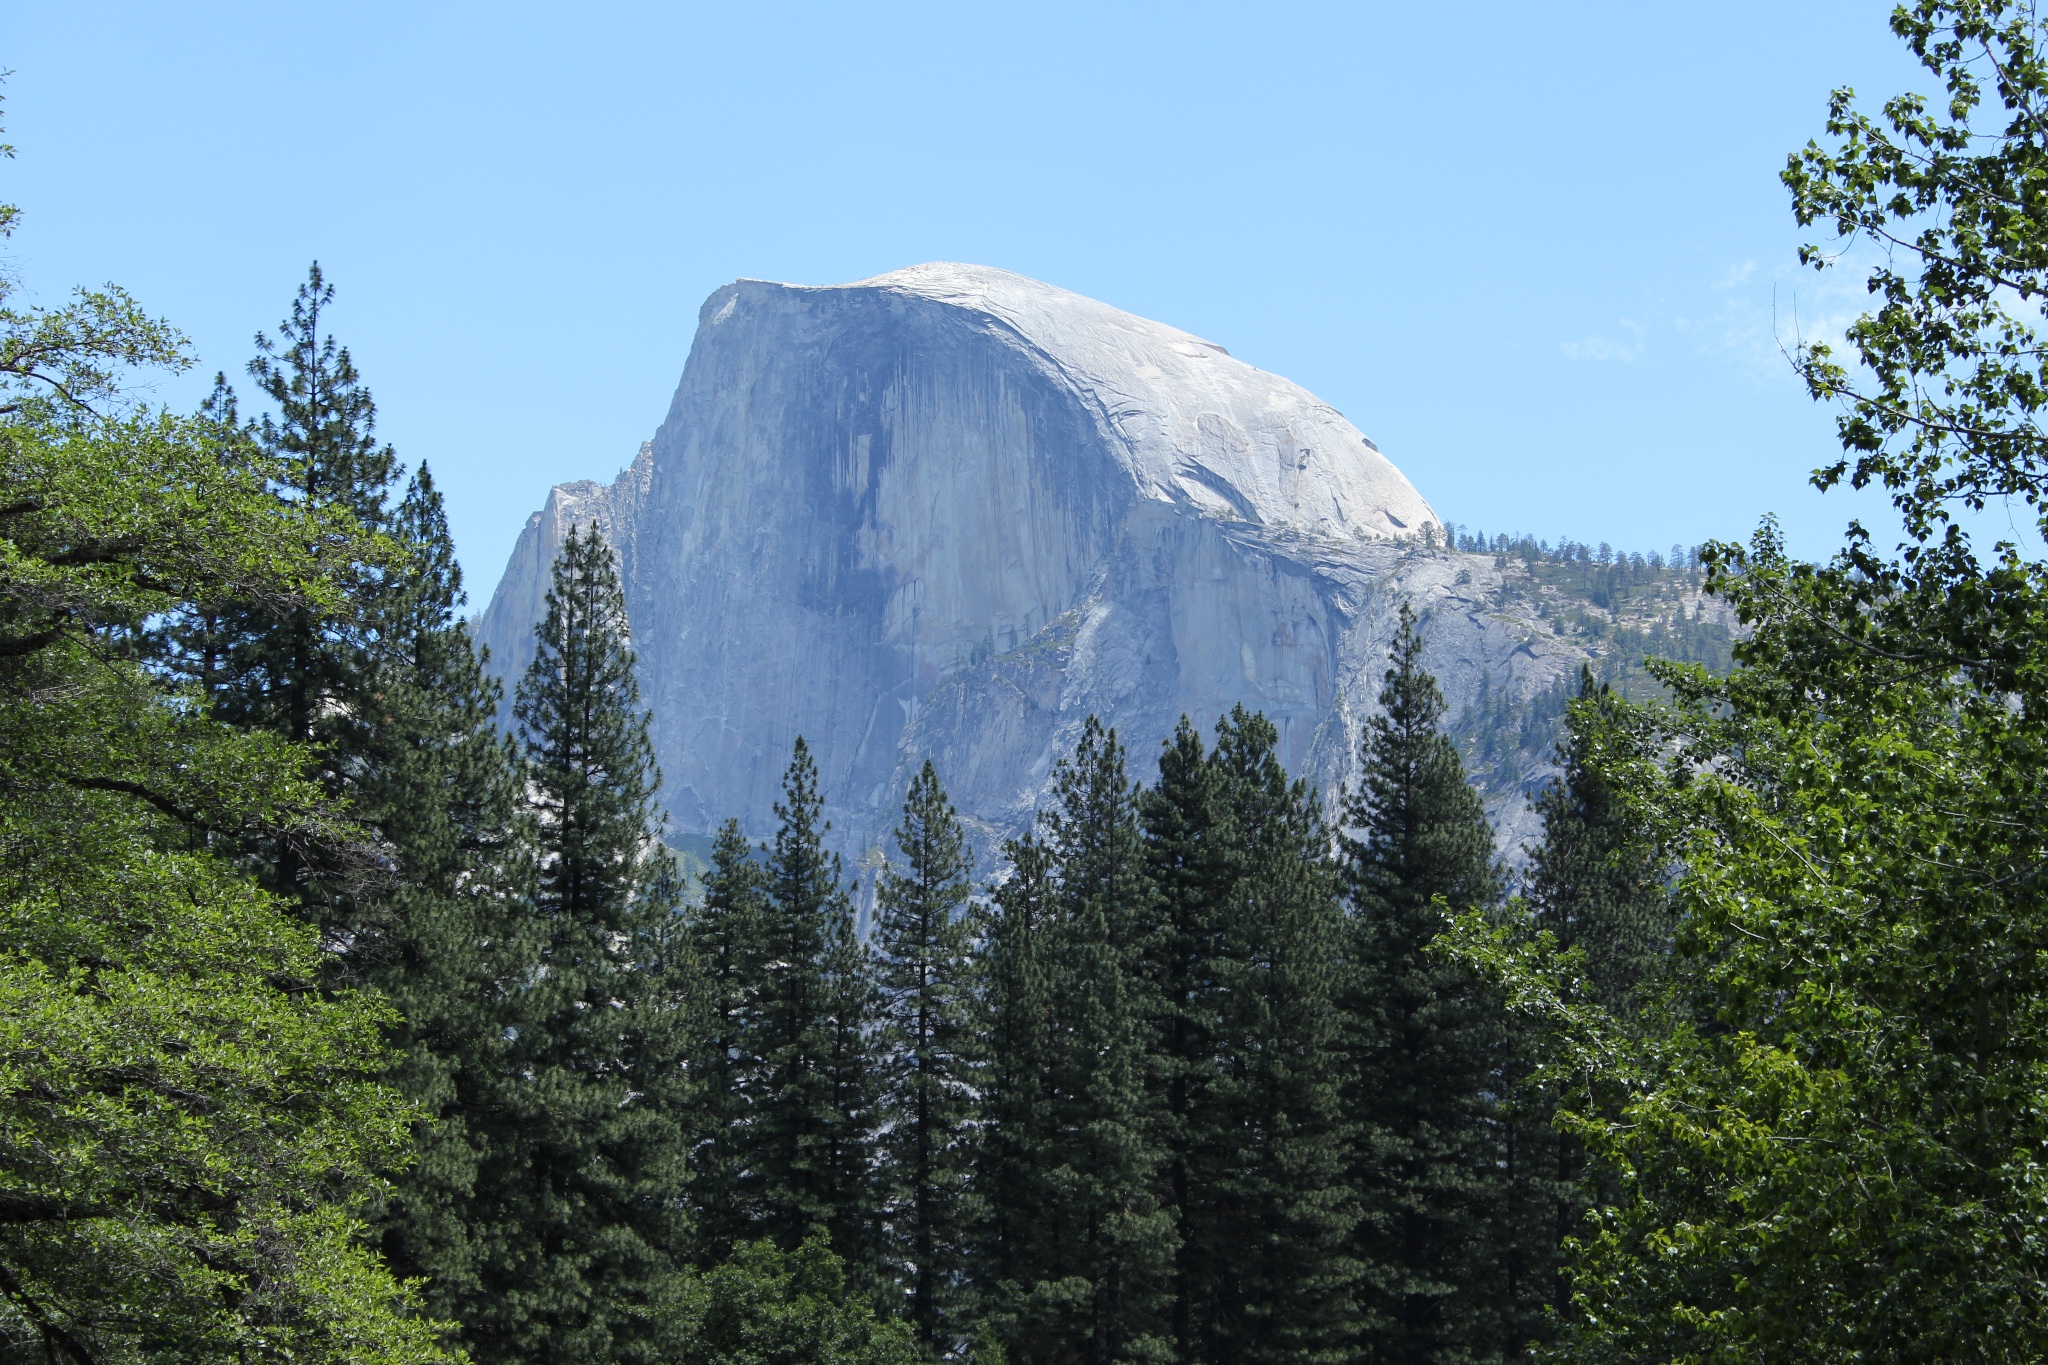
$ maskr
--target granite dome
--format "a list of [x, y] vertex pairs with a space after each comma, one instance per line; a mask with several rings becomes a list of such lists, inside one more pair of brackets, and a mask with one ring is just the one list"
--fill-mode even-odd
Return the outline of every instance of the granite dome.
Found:
[[[1119, 729], [1141, 777], [1183, 713], [1205, 728], [1237, 702], [1266, 713], [1280, 730], [1282, 760], [1330, 794], [1350, 776], [1401, 602], [1430, 615], [1428, 658], [1456, 712], [1476, 697], [1526, 697], [1574, 674], [1583, 653], [1487, 595], [1499, 580], [1492, 557], [1445, 554], [1435, 514], [1402, 474], [1343, 415], [1295, 384], [1231, 358], [1221, 346], [1049, 285], [989, 267], [933, 263], [845, 285], [805, 286], [741, 279], [707, 298], [666, 420], [617, 482], [561, 484], [528, 523], [477, 631], [503, 677], [524, 669], [555, 549], [571, 524], [597, 522], [618, 548], [667, 802], [678, 831], [706, 833], [728, 814], [764, 833], [793, 738], [810, 742], [838, 846], [856, 857], [882, 843], [911, 770], [929, 756], [983, 843], [1027, 825], [1056, 762], [1091, 712]], [[1519, 794], [1495, 800], [1510, 828]]]
[[[1239, 361], [1220, 345], [1048, 284], [992, 267], [951, 263], [928, 263], [845, 285], [811, 288], [897, 292], [980, 315], [1041, 357], [1063, 382], [1088, 398], [1131, 476], [1146, 495], [1221, 515], [1333, 534], [1414, 536], [1436, 516], [1399, 470], [1334, 408], [1292, 382]], [[721, 307], [738, 307], [737, 294]]]

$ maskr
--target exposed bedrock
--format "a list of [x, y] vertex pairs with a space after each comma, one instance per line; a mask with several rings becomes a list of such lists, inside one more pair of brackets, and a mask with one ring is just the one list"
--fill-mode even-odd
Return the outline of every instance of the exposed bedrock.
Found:
[[[1502, 603], [1493, 557], [1443, 553], [1437, 517], [1392, 463], [1327, 403], [1195, 337], [1021, 277], [977, 266], [926, 265], [850, 285], [819, 288], [740, 280], [710, 296], [666, 421], [615, 484], [562, 484], [530, 520], [477, 631], [508, 681], [525, 667], [553, 553], [571, 524], [597, 521], [618, 547], [671, 819], [680, 832], [707, 832], [728, 814], [765, 833], [791, 743], [801, 733], [817, 754], [836, 845], [855, 858], [886, 838], [911, 768], [929, 755], [984, 844], [1026, 825], [1053, 768], [1091, 711], [1119, 730], [1141, 776], [1183, 712], [1207, 728], [1235, 702], [1265, 712], [1280, 726], [1286, 762], [1329, 794], [1349, 778], [1402, 600], [1429, 616], [1427, 656], [1457, 713], [1486, 687], [1528, 697], [1571, 675], [1584, 653]], [[1526, 835], [1525, 801], [1507, 789], [1492, 798], [1508, 842]]]

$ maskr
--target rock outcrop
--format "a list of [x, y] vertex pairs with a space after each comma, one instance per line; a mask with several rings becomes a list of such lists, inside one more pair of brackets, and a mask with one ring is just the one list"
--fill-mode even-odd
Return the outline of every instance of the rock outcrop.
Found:
[[[1238, 701], [1276, 721], [1287, 765], [1330, 792], [1351, 776], [1362, 723], [1372, 711], [1400, 603], [1428, 614], [1428, 657], [1457, 713], [1482, 693], [1524, 698], [1556, 689], [1588, 653], [1506, 598], [1494, 556], [1443, 553], [1440, 520], [1409, 482], [1343, 415], [1292, 383], [1231, 358], [1221, 346], [1012, 273], [935, 263], [844, 286], [806, 287], [743, 279], [710, 296], [666, 421], [616, 483], [559, 485], [528, 524], [477, 632], [508, 681], [525, 667], [553, 553], [571, 523], [597, 522], [618, 547], [669, 811], [678, 831], [707, 832], [728, 814], [764, 833], [793, 738], [803, 734], [816, 754], [837, 845], [856, 857], [886, 837], [911, 768], [928, 755], [983, 841], [1023, 828], [1088, 713], [1118, 728], [1141, 776], [1183, 712], [1206, 727]], [[1509, 841], [1527, 831], [1513, 782], [1492, 796]]]

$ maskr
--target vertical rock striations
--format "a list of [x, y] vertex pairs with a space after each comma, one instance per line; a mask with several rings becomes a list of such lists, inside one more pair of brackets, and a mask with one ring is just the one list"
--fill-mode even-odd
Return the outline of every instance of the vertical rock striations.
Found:
[[[506, 677], [524, 668], [553, 552], [571, 524], [596, 520], [618, 547], [669, 808], [679, 831], [708, 831], [728, 813], [763, 831], [792, 740], [803, 734], [816, 757], [837, 843], [855, 855], [878, 842], [918, 761], [931, 757], [964, 816], [988, 833], [1020, 829], [1087, 713], [1116, 726], [1139, 757], [1152, 753], [1184, 711], [1206, 725], [1239, 700], [1274, 719], [1286, 763], [1332, 790], [1349, 775], [1401, 600], [1429, 614], [1429, 655], [1455, 711], [1486, 687], [1526, 698], [1574, 674], [1583, 653], [1501, 603], [1493, 557], [1445, 554], [1436, 514], [1371, 442], [1315, 396], [1187, 334], [999, 269], [934, 263], [844, 286], [806, 287], [743, 279], [710, 296], [666, 422], [616, 483], [559, 485], [527, 526], [477, 631]], [[1515, 792], [1500, 813], [1514, 827]]]

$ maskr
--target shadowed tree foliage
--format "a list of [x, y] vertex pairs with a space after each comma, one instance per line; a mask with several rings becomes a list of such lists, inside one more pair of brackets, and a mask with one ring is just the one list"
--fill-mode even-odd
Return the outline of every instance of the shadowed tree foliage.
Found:
[[518, 687], [515, 711], [522, 733], [524, 792], [536, 868], [528, 937], [536, 949], [534, 970], [518, 984], [510, 1052], [512, 1118], [484, 1158], [484, 1178], [497, 1193], [481, 1296], [466, 1322], [466, 1339], [483, 1359], [544, 1361], [655, 1361], [670, 1347], [687, 1243], [683, 1196], [688, 1135], [682, 1121], [693, 974], [677, 919], [681, 877], [657, 836], [656, 772], [638, 695], [622, 595], [611, 551], [594, 528], [569, 534], [556, 561], [533, 662]]
[[925, 1352], [937, 1358], [961, 1346], [957, 1306], [961, 1292], [964, 1201], [973, 1108], [970, 924], [965, 912], [970, 892], [971, 857], [962, 828], [929, 760], [910, 785], [895, 840], [904, 864], [886, 869], [877, 888], [875, 935], [881, 1002], [880, 1157], [891, 1243], [890, 1266], [909, 1294], [905, 1312]]
[[692, 1204], [697, 1212], [696, 1242], [698, 1263], [708, 1265], [728, 1256], [755, 1231], [763, 1214], [749, 1172], [753, 1108], [765, 1085], [760, 989], [775, 953], [767, 939], [768, 919], [764, 874], [737, 820], [726, 820], [718, 830], [701, 901], [688, 912], [688, 934], [701, 976], [700, 1024], [692, 1068], [699, 1081], [693, 1113], [695, 1136], [691, 1165]]
[[1051, 1096], [1054, 1023], [1048, 960], [1054, 923], [1052, 857], [1045, 844], [1029, 833], [1002, 846], [1009, 874], [994, 887], [983, 917], [977, 956], [976, 1026], [979, 1043], [978, 1089], [984, 1130], [975, 1149], [973, 1254], [975, 1309], [991, 1333], [1006, 1334], [1017, 1329], [1016, 1306], [1052, 1253], [1041, 1214], [1050, 1201], [1050, 1156], [1054, 1142]]
[[1639, 815], [1626, 807], [1595, 759], [1599, 732], [1620, 723], [1620, 702], [1607, 687], [1596, 685], [1589, 669], [1582, 669], [1578, 699], [1568, 714], [1556, 757], [1560, 774], [1537, 795], [1535, 806], [1543, 827], [1543, 840], [1531, 850], [1526, 894], [1539, 926], [1553, 934], [1560, 949], [1580, 949], [1586, 956], [1586, 986], [1595, 1000], [1609, 1010], [1623, 1013], [1666, 958], [1675, 926], [1663, 883], [1664, 860]]
[[1457, 749], [1441, 728], [1446, 705], [1434, 679], [1421, 665], [1422, 641], [1413, 611], [1403, 607], [1379, 704], [1363, 742], [1361, 787], [1350, 798], [1344, 847], [1352, 932], [1344, 1000], [1350, 1060], [1346, 1097], [1353, 1137], [1349, 1176], [1361, 1213], [1351, 1247], [1363, 1271], [1363, 1344], [1376, 1360], [1423, 1362], [1492, 1358], [1504, 1347], [1491, 1240], [1500, 1195], [1496, 1070], [1502, 1060], [1503, 1020], [1492, 991], [1468, 968], [1429, 951], [1453, 911], [1494, 906], [1503, 889], [1480, 799], [1467, 784]]
[[1345, 1244], [1356, 1214], [1344, 1182], [1346, 1149], [1340, 1089], [1343, 1057], [1334, 1004], [1345, 937], [1326, 831], [1307, 787], [1289, 782], [1274, 752], [1279, 737], [1270, 722], [1239, 707], [1218, 724], [1216, 749], [1208, 755], [1185, 719], [1162, 757], [1160, 780], [1140, 801], [1154, 895], [1142, 966], [1156, 1010], [1149, 1111], [1160, 1137], [1162, 1202], [1176, 1217], [1178, 1235], [1172, 1315], [1178, 1358], [1189, 1361], [1321, 1361], [1342, 1358], [1352, 1337], [1355, 1267]]
[[855, 933], [854, 914], [838, 856], [825, 853], [816, 768], [804, 740], [798, 738], [784, 781], [784, 800], [775, 807], [779, 825], [772, 845], [765, 846], [764, 955], [757, 989], [757, 1041], [750, 1050], [760, 1069], [751, 1083], [747, 1166], [759, 1232], [787, 1251], [802, 1245], [814, 1228], [824, 1227], [856, 1285], [866, 1293], [876, 1282], [878, 1248], [874, 1185], [867, 1159], [874, 1073], [869, 1032], [875, 1006], [871, 964]]
[[1044, 1062], [1041, 1226], [1030, 1237], [1031, 1259], [1018, 1274], [1011, 1350], [1022, 1358], [1102, 1362], [1151, 1357], [1168, 1352], [1166, 1314], [1175, 1242], [1171, 1216], [1157, 1206], [1156, 1155], [1145, 1114], [1149, 1010], [1137, 961], [1150, 891], [1122, 745], [1091, 716], [1074, 751], [1055, 771], [1052, 806], [1039, 814], [1043, 840], [1054, 875], [1043, 938], [1048, 1030]]
[[693, 1298], [692, 1328], [677, 1359], [684, 1365], [909, 1365], [921, 1358], [907, 1324], [879, 1317], [861, 1295], [849, 1291], [843, 1266], [819, 1233], [788, 1254], [766, 1240], [747, 1244], [704, 1276]]

